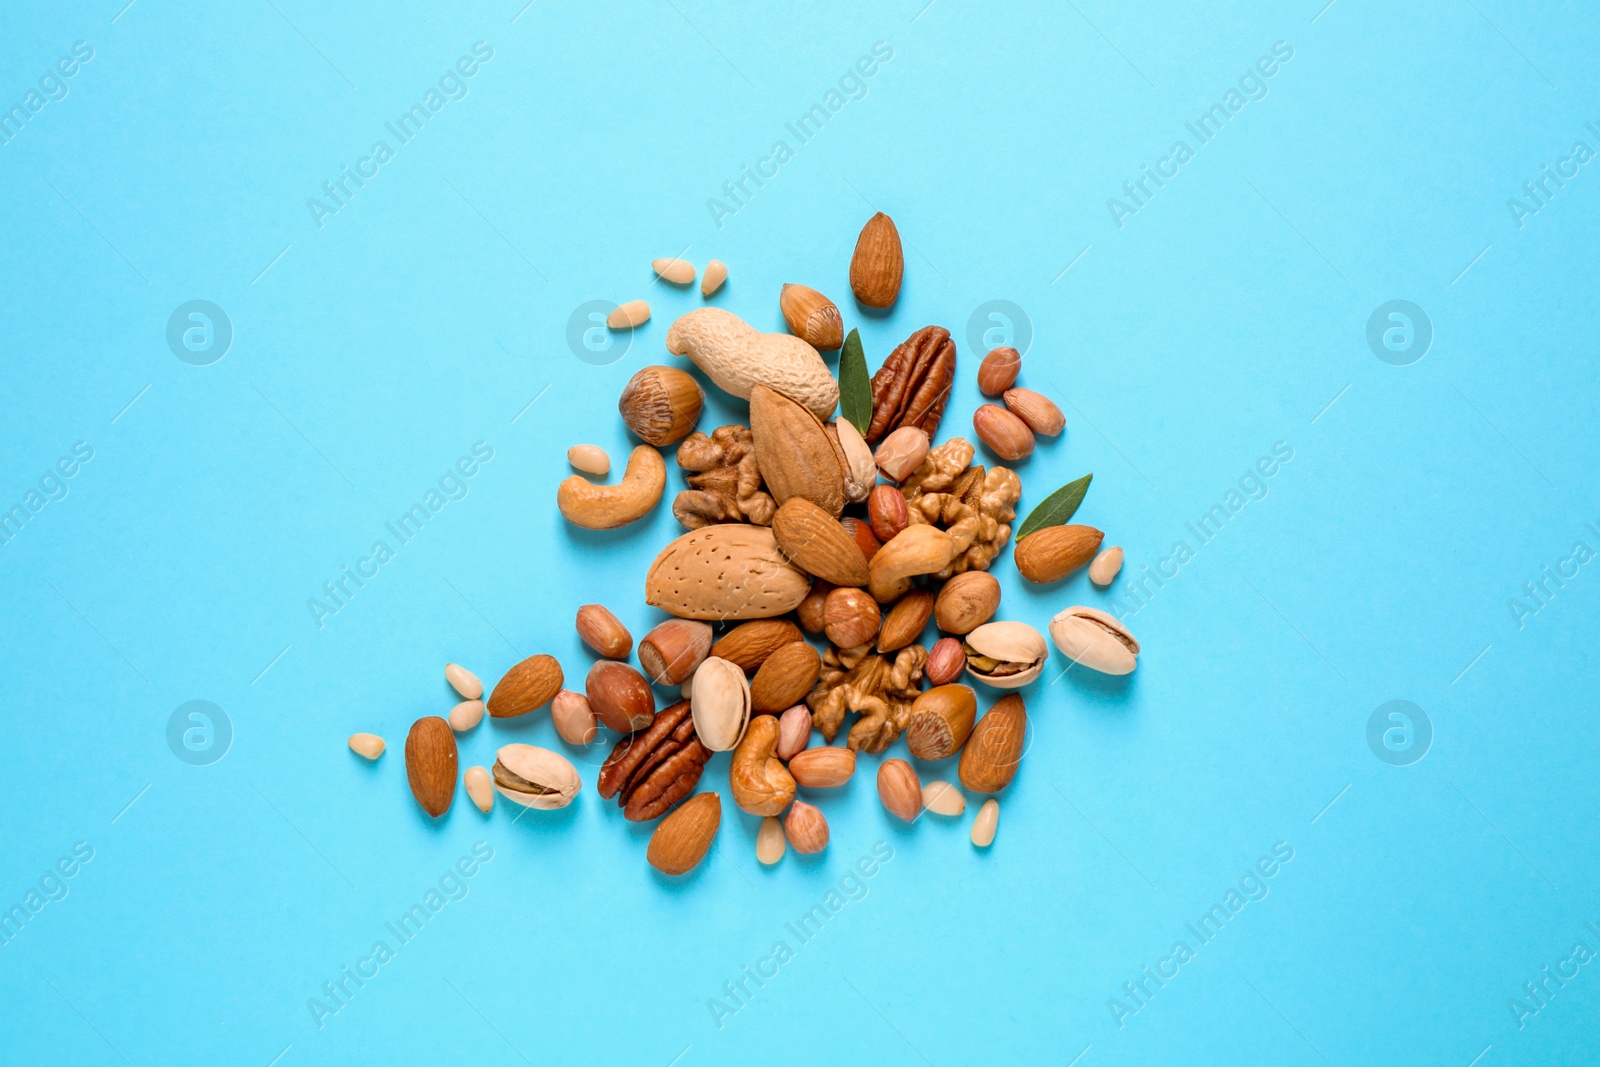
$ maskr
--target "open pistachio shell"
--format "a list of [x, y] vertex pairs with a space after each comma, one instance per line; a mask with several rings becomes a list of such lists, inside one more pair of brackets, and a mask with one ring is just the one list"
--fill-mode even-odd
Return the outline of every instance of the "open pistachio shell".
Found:
[[964, 640], [968, 669], [972, 676], [990, 687], [1004, 689], [1020, 688], [1038, 677], [1048, 656], [1048, 646], [1043, 635], [1032, 627], [1020, 622], [1004, 621], [987, 623], [971, 631]]
[[751, 692], [745, 673], [738, 665], [726, 659], [713, 656], [704, 660], [696, 670], [690, 685], [691, 714], [695, 731], [702, 744], [712, 751], [730, 751], [738, 745], [749, 723], [751, 710]]
[[510, 744], [500, 748], [491, 773], [496, 790], [508, 799], [523, 806], [546, 810], [564, 807], [572, 801], [581, 788], [581, 780], [574, 766], [563, 756], [545, 748], [524, 744]]
[[1085, 606], [1073, 606], [1055, 615], [1049, 626], [1051, 636], [1058, 649], [1076, 663], [1110, 675], [1125, 675], [1135, 671], [1140, 645], [1131, 633], [1113, 616], [1103, 611]]

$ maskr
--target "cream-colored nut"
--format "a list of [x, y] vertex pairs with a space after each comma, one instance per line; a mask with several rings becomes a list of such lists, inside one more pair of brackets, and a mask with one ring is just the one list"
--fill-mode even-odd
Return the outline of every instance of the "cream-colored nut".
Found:
[[935, 573], [947, 566], [959, 555], [958, 544], [947, 532], [926, 522], [908, 526], [882, 545], [869, 564], [869, 591], [880, 604], [891, 603], [909, 591], [912, 577]]
[[997, 800], [990, 798], [982, 805], [974, 821], [971, 831], [971, 841], [975, 847], [988, 848], [995, 838], [999, 815], [999, 805]]
[[1103, 611], [1085, 606], [1073, 606], [1055, 615], [1049, 626], [1050, 634], [1058, 649], [1076, 663], [1110, 675], [1125, 675], [1135, 670], [1140, 646], [1131, 633], [1113, 616]]
[[806, 748], [813, 728], [812, 712], [805, 705], [797, 705], [790, 708], [779, 717], [779, 738], [776, 750], [776, 757], [787, 762]]
[[676, 319], [665, 336], [666, 349], [676, 355], [686, 355], [720, 387], [734, 396], [748, 401], [756, 384], [764, 384], [810, 410], [820, 420], [827, 421], [838, 402], [838, 384], [815, 348], [789, 333], [762, 333], [732, 313], [718, 307], [701, 307]]
[[1032, 627], [1020, 622], [991, 622], [975, 628], [965, 638], [968, 671], [974, 678], [994, 688], [1007, 689], [1018, 688], [1031, 682], [1038, 677], [1048, 656], [1048, 646], [1042, 634]]
[[779, 730], [777, 720], [768, 714], [753, 719], [733, 754], [729, 767], [730, 788], [736, 804], [742, 811], [759, 816], [774, 816], [780, 814], [794, 798], [796, 783], [782, 762], [776, 758], [775, 753]]
[[867, 499], [876, 484], [877, 468], [872, 451], [857, 428], [848, 419], [840, 418], [834, 424], [838, 437], [840, 448], [844, 455], [844, 480], [847, 499], [854, 504]]
[[607, 316], [607, 326], [613, 330], [630, 329], [641, 325], [650, 318], [650, 308], [645, 300], [633, 300], [617, 307]]
[[357, 733], [350, 736], [348, 743], [353, 752], [369, 760], [376, 760], [382, 755], [386, 747], [386, 743], [381, 737], [368, 733]]
[[559, 736], [567, 743], [580, 746], [586, 746], [592, 743], [598, 731], [597, 718], [586, 695], [569, 690], [562, 689], [551, 702], [551, 718]]
[[496, 791], [519, 805], [545, 810], [551, 810], [567, 806], [578, 793], [582, 785], [578, 773], [566, 758], [550, 750], [526, 744], [510, 744], [499, 749], [491, 772]]
[[686, 260], [678, 258], [659, 258], [652, 261], [652, 270], [665, 281], [680, 285], [687, 285], [693, 282], [696, 272], [694, 266]]
[[709, 261], [702, 275], [701, 290], [703, 297], [711, 297], [725, 282], [728, 275], [728, 268], [722, 261], [714, 259]]
[[910, 476], [922, 463], [926, 457], [931, 444], [928, 434], [918, 427], [902, 426], [891, 433], [881, 441], [874, 455], [875, 464], [888, 480], [899, 483]]
[[660, 500], [666, 484], [666, 468], [659, 451], [648, 445], [641, 445], [632, 450], [622, 481], [614, 485], [597, 485], [577, 474], [565, 479], [558, 488], [558, 507], [567, 520], [583, 528], [600, 530], [617, 528], [636, 521], [649, 513]]
[[487, 813], [492, 809], [494, 801], [494, 792], [492, 778], [489, 771], [481, 766], [472, 766], [467, 769], [464, 775], [464, 785], [470, 800], [480, 811]]
[[581, 444], [570, 447], [567, 452], [568, 463], [575, 469], [598, 477], [607, 475], [610, 470], [610, 458], [603, 448], [593, 445]]
[[482, 682], [474, 673], [455, 663], [448, 663], [445, 668], [445, 676], [447, 681], [464, 700], [475, 700], [482, 697], [484, 689]]
[[691, 714], [695, 731], [702, 744], [713, 752], [734, 750], [742, 738], [750, 720], [751, 698], [748, 680], [743, 670], [732, 662], [716, 657], [707, 657], [694, 672], [691, 693]]
[[1114, 546], [1101, 552], [1090, 565], [1088, 573], [1091, 582], [1102, 587], [1109, 586], [1115, 579], [1123, 564], [1124, 558], [1123, 549], [1119, 546]]
[[452, 730], [459, 733], [468, 731], [476, 727], [481, 721], [485, 712], [485, 706], [483, 700], [468, 700], [458, 703], [450, 712], [447, 719]]
[[923, 807], [936, 814], [953, 817], [964, 813], [966, 804], [964, 795], [952, 784], [944, 781], [932, 781], [923, 786], [922, 793]]
[[782, 822], [776, 816], [767, 816], [762, 819], [757, 835], [756, 850], [758, 861], [765, 865], [775, 864], [783, 857], [787, 848], [787, 843]]
[[827, 821], [819, 809], [802, 801], [795, 801], [784, 818], [784, 829], [789, 842], [798, 853], [813, 854], [823, 850], [828, 846], [830, 836]]

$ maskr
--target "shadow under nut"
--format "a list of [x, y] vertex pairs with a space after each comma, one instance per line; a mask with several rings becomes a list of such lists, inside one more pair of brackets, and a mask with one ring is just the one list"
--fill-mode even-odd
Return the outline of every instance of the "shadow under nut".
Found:
[[597, 530], [614, 529], [634, 522], [650, 512], [660, 500], [666, 484], [666, 467], [659, 451], [647, 445], [639, 445], [630, 455], [622, 480], [614, 485], [598, 485], [579, 475], [571, 475], [559, 485], [557, 497], [558, 507], [567, 520], [580, 527]]

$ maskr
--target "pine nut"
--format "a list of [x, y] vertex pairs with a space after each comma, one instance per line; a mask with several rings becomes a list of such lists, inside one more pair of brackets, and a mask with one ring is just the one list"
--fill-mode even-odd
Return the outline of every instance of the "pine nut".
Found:
[[924, 785], [922, 792], [923, 805], [928, 810], [940, 815], [949, 816], [957, 816], [964, 812], [966, 804], [964, 795], [947, 781], [933, 781]]
[[382, 755], [387, 745], [382, 738], [369, 733], [355, 733], [349, 739], [348, 744], [352, 751], [369, 760], [376, 760]]
[[607, 326], [613, 330], [633, 328], [640, 326], [650, 318], [650, 308], [645, 300], [635, 300], [623, 304], [614, 309], [607, 318]]
[[474, 766], [467, 769], [464, 776], [464, 784], [469, 797], [481, 812], [487, 813], [492, 809], [494, 801], [494, 793], [491, 776], [488, 770], [481, 766]]
[[691, 284], [695, 276], [695, 269], [692, 264], [685, 260], [677, 258], [659, 258], [652, 261], [652, 268], [658, 276], [664, 280], [675, 284], [684, 285]]
[[459, 694], [464, 700], [477, 700], [483, 695], [483, 685], [481, 681], [474, 673], [455, 663], [446, 664], [445, 675], [448, 682]]
[[998, 801], [991, 798], [982, 805], [974, 821], [971, 831], [971, 840], [973, 845], [985, 849], [992, 844], [996, 834], [999, 812]]
[[756, 852], [758, 860], [765, 865], [775, 864], [783, 857], [787, 848], [787, 841], [781, 820], [774, 816], [766, 816], [761, 822], [757, 837]]
[[708, 263], [702, 276], [701, 290], [703, 297], [710, 297], [725, 283], [728, 273], [727, 267], [722, 261], [713, 259]]
[[484, 716], [485, 706], [483, 700], [468, 700], [458, 704], [449, 712], [448, 721], [452, 730], [459, 733], [469, 731], [478, 725]]
[[577, 470], [597, 476], [605, 476], [609, 471], [611, 466], [609, 457], [605, 450], [595, 445], [582, 444], [570, 447], [566, 453], [570, 465]]

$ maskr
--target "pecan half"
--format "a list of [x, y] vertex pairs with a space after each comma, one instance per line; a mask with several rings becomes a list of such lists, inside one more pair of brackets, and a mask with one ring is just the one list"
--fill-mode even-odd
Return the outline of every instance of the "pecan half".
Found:
[[601, 797], [608, 799], [615, 796], [628, 821], [647, 821], [662, 814], [691, 793], [712, 753], [697, 739], [690, 713], [690, 702], [685, 700], [658, 712], [648, 728], [620, 739], [600, 770], [597, 783]]
[[871, 384], [873, 414], [864, 439], [873, 444], [894, 430], [906, 425], [923, 429], [931, 438], [935, 435], [953, 386], [957, 351], [948, 330], [937, 326], [926, 326], [914, 333], [893, 351], [873, 377]]

